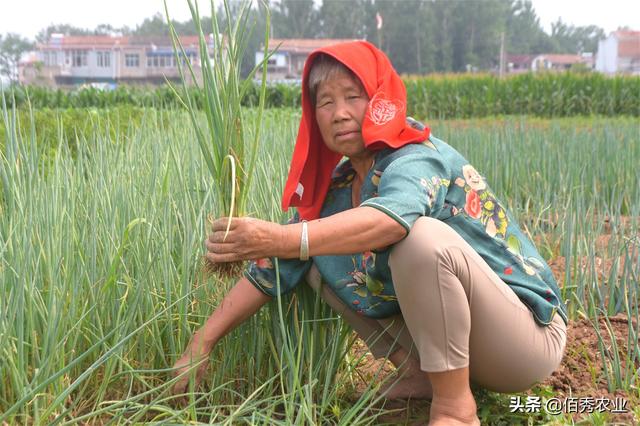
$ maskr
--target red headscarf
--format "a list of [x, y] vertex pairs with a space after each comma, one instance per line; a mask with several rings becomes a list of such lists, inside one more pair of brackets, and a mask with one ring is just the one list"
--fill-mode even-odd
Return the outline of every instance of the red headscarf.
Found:
[[285, 211], [291, 206], [297, 206], [301, 219], [310, 220], [318, 218], [331, 182], [331, 173], [343, 156], [329, 150], [324, 143], [317, 123], [308, 88], [309, 73], [315, 57], [322, 53], [330, 55], [351, 70], [360, 80], [370, 99], [361, 129], [365, 147], [374, 151], [387, 147], [398, 148], [407, 144], [425, 141], [429, 137], [430, 129], [418, 130], [406, 124], [406, 88], [385, 54], [370, 43], [363, 41], [358, 41], [333, 45], [313, 51], [306, 61], [303, 74], [302, 89], [302, 117], [287, 181], [283, 193], [282, 206]]

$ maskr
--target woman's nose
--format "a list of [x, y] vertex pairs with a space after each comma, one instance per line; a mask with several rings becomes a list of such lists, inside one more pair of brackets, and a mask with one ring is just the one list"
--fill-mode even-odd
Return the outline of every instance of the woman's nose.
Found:
[[336, 108], [334, 112], [334, 121], [340, 121], [351, 118], [350, 117], [350, 113], [346, 102], [338, 101], [336, 104]]

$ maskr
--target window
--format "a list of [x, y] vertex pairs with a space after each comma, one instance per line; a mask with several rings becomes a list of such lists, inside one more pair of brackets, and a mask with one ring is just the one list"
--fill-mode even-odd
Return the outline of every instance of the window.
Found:
[[98, 51], [97, 53], [96, 51], [97, 59], [97, 66], [100, 67], [110, 67], [111, 65], [111, 54], [110, 52], [102, 51]]
[[57, 65], [57, 53], [54, 51], [44, 51], [42, 55], [44, 65], [47, 66], [53, 66]]
[[153, 64], [152, 65], [153, 57], [151, 56], [147, 56], [147, 67], [150, 68], [151, 68]]
[[136, 68], [140, 66], [139, 54], [125, 54], [125, 67]]
[[71, 52], [72, 62], [72, 66], [75, 67], [80, 67], [87, 66], [87, 51], [81, 50], [72, 50]]

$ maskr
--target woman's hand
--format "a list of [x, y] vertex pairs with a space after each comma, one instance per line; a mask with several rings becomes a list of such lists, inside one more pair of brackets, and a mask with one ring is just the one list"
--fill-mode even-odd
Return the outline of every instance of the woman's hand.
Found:
[[258, 311], [262, 306], [272, 299], [256, 288], [246, 277], [242, 277], [228, 293], [209, 317], [204, 325], [196, 332], [181, 358], [174, 365], [174, 377], [180, 376], [173, 388], [173, 393], [177, 395], [186, 393], [189, 388], [189, 382], [193, 374], [195, 374], [194, 386], [197, 386], [205, 376], [209, 362], [209, 355], [218, 342], [225, 336]]
[[196, 344], [196, 338], [189, 345], [180, 359], [172, 366], [175, 370], [173, 374], [176, 377], [181, 376], [174, 385], [172, 391], [174, 395], [186, 394], [191, 376], [190, 370], [195, 369], [194, 388], [197, 388], [204, 376], [207, 370], [209, 362], [208, 358], [210, 350], [200, 347]]
[[227, 234], [228, 218], [221, 218], [212, 222], [212, 232], [205, 242], [207, 250], [206, 258], [214, 263], [218, 263], [257, 259], [265, 257], [279, 256], [284, 241], [284, 229], [282, 225], [249, 217], [232, 218], [230, 228]]

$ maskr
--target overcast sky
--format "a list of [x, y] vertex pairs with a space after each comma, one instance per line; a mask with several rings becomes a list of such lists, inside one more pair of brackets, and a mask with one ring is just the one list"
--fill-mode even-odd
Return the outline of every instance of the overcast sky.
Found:
[[[164, 14], [163, 0], [0, 0], [0, 34], [15, 32], [33, 40], [38, 31], [53, 23], [66, 23], [80, 27], [94, 29], [98, 24], [107, 23], [117, 27], [125, 25], [134, 28], [146, 18], [159, 12]], [[636, 0], [533, 0], [533, 5], [546, 31], [550, 32], [551, 23], [560, 18], [566, 23], [578, 26], [595, 24], [603, 28], [607, 33], [616, 29], [620, 26], [627, 26], [640, 31], [640, 3]], [[171, 18], [181, 21], [187, 20], [190, 16], [186, 0], [167, 0]], [[203, 6], [209, 4], [209, 0], [200, 2]], [[461, 1], [483, 1], [481, 0], [457, 0]]]

